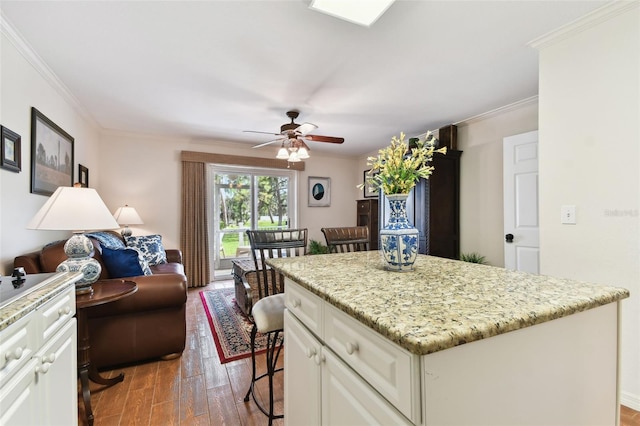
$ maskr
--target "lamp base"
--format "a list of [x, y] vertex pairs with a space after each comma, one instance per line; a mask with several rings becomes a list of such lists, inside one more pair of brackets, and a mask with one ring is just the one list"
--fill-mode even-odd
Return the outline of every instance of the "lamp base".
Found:
[[72, 237], [65, 243], [64, 249], [65, 253], [69, 258], [58, 265], [56, 271], [61, 272], [81, 272], [84, 276], [76, 282], [76, 294], [85, 294], [93, 291], [91, 284], [97, 281], [101, 273], [101, 266], [99, 262], [91, 257], [94, 253], [94, 248], [92, 243], [86, 236], [81, 233], [74, 233]]
[[123, 237], [127, 237], [132, 235], [132, 233], [131, 229], [127, 226], [121, 230], [121, 234]]

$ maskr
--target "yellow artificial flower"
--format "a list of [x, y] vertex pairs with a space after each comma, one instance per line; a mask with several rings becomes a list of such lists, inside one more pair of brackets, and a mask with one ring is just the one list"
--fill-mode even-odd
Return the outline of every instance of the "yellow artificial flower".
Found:
[[436, 140], [429, 131], [424, 140], [419, 140], [410, 148], [405, 139], [405, 134], [401, 131], [400, 138], [394, 135], [389, 146], [379, 150], [377, 157], [369, 157], [367, 165], [371, 167], [364, 183], [357, 186], [361, 188], [367, 185], [380, 189], [385, 195], [398, 194], [408, 194], [421, 178], [426, 179], [432, 174], [434, 167], [429, 165], [435, 152], [446, 154], [446, 147], [435, 149]]

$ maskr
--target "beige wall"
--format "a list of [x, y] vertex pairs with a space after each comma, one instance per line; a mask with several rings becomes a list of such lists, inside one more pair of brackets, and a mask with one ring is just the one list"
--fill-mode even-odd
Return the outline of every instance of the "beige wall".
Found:
[[[624, 287], [630, 290], [632, 298], [622, 301], [622, 403], [640, 410], [640, 105], [640, 8], [637, 2], [613, 5], [610, 16], [604, 15], [558, 37], [540, 41], [540, 167], [541, 273]], [[565, 204], [576, 205], [577, 225], [560, 225], [560, 207]]]
[[100, 136], [97, 126], [76, 109], [64, 89], [54, 83], [27, 59], [30, 55], [13, 44], [14, 39], [9, 37], [3, 32], [0, 39], [0, 123], [21, 136], [21, 173], [15, 173], [2, 169], [0, 173], [0, 274], [4, 274], [12, 269], [14, 256], [42, 248], [43, 244], [58, 239], [67, 238], [70, 234], [66, 232], [26, 230], [27, 224], [49, 197], [30, 193], [31, 155], [31, 106], [35, 107], [74, 138], [74, 176], [77, 180], [77, 163], [83, 164], [90, 169], [90, 185], [99, 189], [99, 183], [97, 147]]
[[[134, 206], [144, 220], [144, 224], [132, 229], [139, 234], [158, 233], [163, 234], [163, 242], [168, 247], [180, 247], [180, 219], [181, 151], [194, 151], [235, 155], [273, 157], [278, 149], [271, 147], [255, 150], [250, 145], [215, 141], [192, 141], [175, 138], [164, 138], [109, 132], [104, 132], [100, 150], [103, 184], [101, 188], [101, 194], [107, 205], [114, 210], [119, 206], [126, 204]], [[305, 171], [297, 172], [299, 209], [298, 214], [299, 221], [298, 226], [309, 228], [309, 238], [325, 242], [320, 229], [324, 226], [353, 226], [356, 221], [356, 203], [358, 176], [356, 165], [357, 159], [324, 156], [313, 149], [310, 159], [305, 160]], [[331, 177], [331, 207], [307, 207], [307, 186], [309, 176]]]
[[503, 138], [538, 129], [538, 104], [535, 98], [458, 123], [458, 149], [462, 150], [461, 165], [460, 214], [461, 253], [475, 252], [483, 255], [488, 263], [495, 266], [504, 266], [503, 194]]

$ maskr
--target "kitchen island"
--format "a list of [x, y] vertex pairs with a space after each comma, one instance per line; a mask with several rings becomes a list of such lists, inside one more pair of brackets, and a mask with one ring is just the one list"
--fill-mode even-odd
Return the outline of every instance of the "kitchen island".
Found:
[[619, 310], [621, 300], [630, 295], [625, 289], [511, 271], [500, 268], [420, 255], [412, 272], [401, 273], [385, 271], [379, 252], [361, 252], [268, 260], [269, 264], [287, 276], [285, 292], [287, 310], [285, 322], [285, 422], [292, 425], [300, 421], [319, 424], [391, 423], [398, 424], [616, 424], [618, 415]]

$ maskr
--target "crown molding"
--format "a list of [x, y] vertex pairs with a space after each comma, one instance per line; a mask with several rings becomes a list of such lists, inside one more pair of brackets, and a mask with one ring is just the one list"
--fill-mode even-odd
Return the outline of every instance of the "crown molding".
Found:
[[45, 80], [49, 84], [62, 96], [64, 100], [72, 106], [84, 119], [97, 128], [101, 130], [101, 127], [94, 118], [59, 78], [55, 73], [35, 51], [19, 32], [9, 21], [2, 11], [0, 11], [0, 33], [6, 36], [11, 43], [17, 50]]
[[529, 42], [528, 45], [538, 50], [541, 50], [557, 43], [567, 38], [586, 30], [626, 12], [639, 7], [640, 0], [615, 0], [559, 28], [537, 38]]
[[530, 97], [486, 112], [463, 120], [453, 123], [454, 125], [459, 126], [463, 126], [478, 122], [487, 119], [491, 118], [498, 115], [517, 110], [524, 107], [535, 105], [538, 103], [538, 94]]

